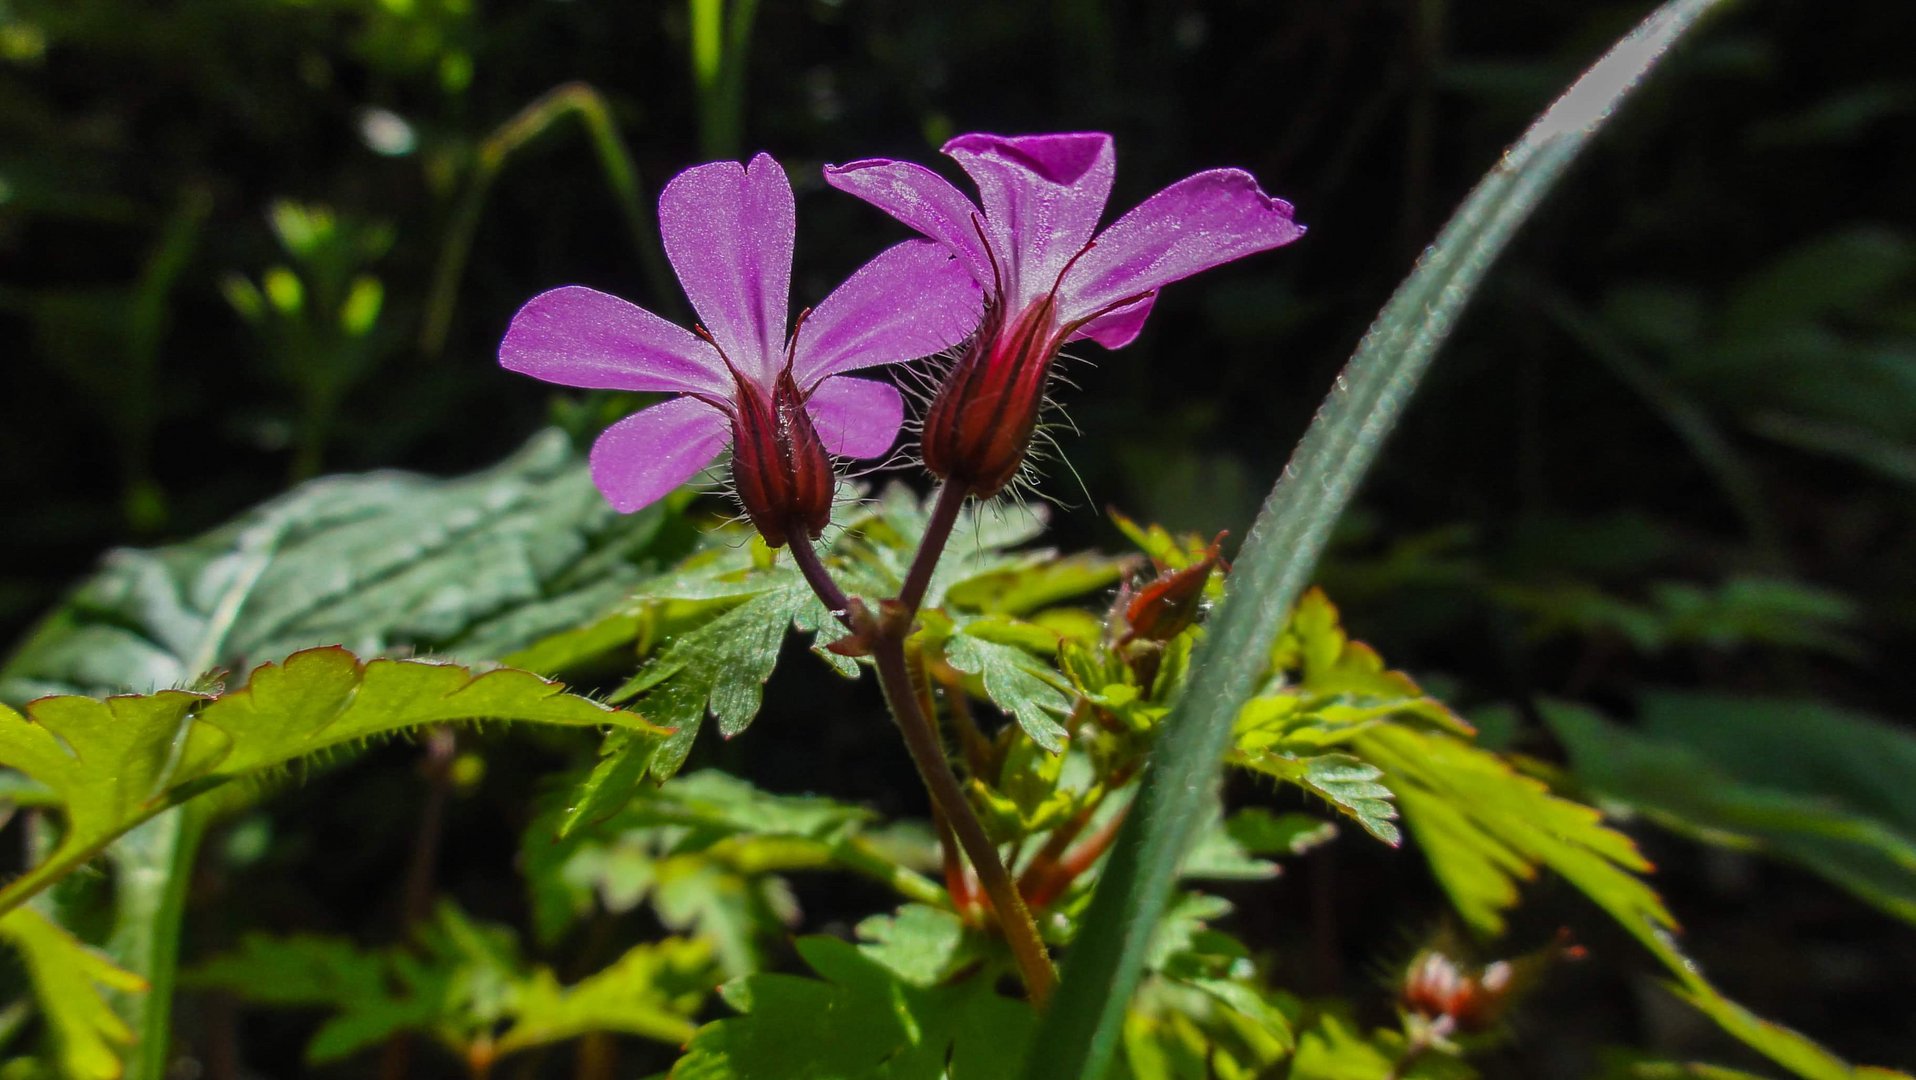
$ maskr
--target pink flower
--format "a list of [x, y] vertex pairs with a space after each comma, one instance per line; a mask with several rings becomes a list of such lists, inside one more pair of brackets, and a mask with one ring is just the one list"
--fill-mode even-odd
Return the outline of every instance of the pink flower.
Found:
[[517, 312], [499, 350], [503, 367], [565, 386], [676, 394], [610, 426], [590, 452], [593, 480], [615, 508], [628, 513], [654, 502], [710, 465], [729, 442], [734, 445], [733, 475], [747, 514], [775, 547], [798, 531], [815, 538], [828, 520], [834, 476], [826, 453], [859, 459], [881, 456], [893, 445], [904, 415], [900, 395], [890, 384], [845, 376], [845, 372], [911, 360], [944, 350], [969, 336], [979, 321], [980, 289], [940, 245], [912, 240], [881, 252], [800, 319], [788, 338], [788, 304], [795, 229], [794, 196], [785, 172], [763, 153], [747, 164], [717, 162], [688, 169], [666, 185], [659, 202], [665, 251], [703, 324], [690, 331], [617, 297], [579, 286], [560, 287], [533, 298]]
[[1289, 203], [1266, 195], [1248, 173], [1230, 168], [1202, 172], [1171, 185], [1097, 233], [1112, 184], [1115, 158], [1110, 135], [1085, 133], [1005, 137], [972, 133], [949, 141], [943, 148], [977, 184], [982, 207], [926, 167], [888, 159], [869, 159], [824, 169], [829, 184], [864, 199], [949, 249], [987, 292], [984, 326], [962, 355], [926, 415], [923, 451], [930, 469], [984, 498], [1015, 477], [1036, 425], [1051, 365], [1063, 344], [1084, 338], [1114, 349], [1135, 340], [1161, 286], [1238, 258], [1289, 243], [1303, 234]]

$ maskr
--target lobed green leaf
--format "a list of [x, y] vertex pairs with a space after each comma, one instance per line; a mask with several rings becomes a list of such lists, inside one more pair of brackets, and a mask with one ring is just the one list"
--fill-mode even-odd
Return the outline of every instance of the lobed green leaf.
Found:
[[9, 910], [94, 855], [109, 841], [170, 806], [234, 778], [261, 774], [293, 761], [434, 723], [496, 719], [593, 728], [612, 726], [657, 734], [641, 717], [563, 692], [562, 686], [526, 672], [503, 668], [481, 673], [457, 665], [423, 660], [361, 660], [342, 648], [308, 649], [253, 671], [244, 687], [218, 695], [175, 690], [100, 699], [59, 695], [30, 702], [24, 715], [0, 705], [0, 764], [15, 768], [48, 787], [58, 800], [67, 825], [60, 844], [43, 862], [0, 890], [0, 911]]

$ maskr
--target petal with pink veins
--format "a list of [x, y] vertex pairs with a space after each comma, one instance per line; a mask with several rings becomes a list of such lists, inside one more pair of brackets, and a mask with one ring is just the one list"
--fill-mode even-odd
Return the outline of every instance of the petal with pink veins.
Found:
[[828, 451], [837, 456], [865, 459], [879, 457], [892, 447], [903, 420], [903, 401], [898, 391], [891, 385], [870, 380], [845, 377], [832, 377], [819, 384], [808, 400], [807, 409], [818, 435]]
[[980, 285], [989, 286], [993, 283], [992, 259], [980, 234], [984, 215], [972, 201], [938, 174], [918, 164], [887, 159], [867, 159], [823, 168], [827, 184], [866, 201], [911, 228], [949, 248]]
[[1112, 138], [1103, 133], [1069, 133], [1010, 137], [973, 133], [950, 140], [943, 148], [977, 184], [993, 244], [1006, 265], [1008, 302], [1017, 310], [1050, 291], [1066, 264], [1089, 243], [1109, 198], [1115, 170]]
[[1265, 194], [1250, 174], [1233, 168], [1198, 173], [1159, 192], [1107, 228], [1065, 277], [1061, 293], [1061, 318], [1068, 320], [1084, 316], [1194, 274], [1250, 254], [1288, 244], [1304, 234], [1288, 202]]
[[711, 346], [690, 332], [620, 298], [581, 286], [568, 286], [546, 291], [524, 304], [515, 316], [500, 346], [499, 361], [507, 369], [561, 385], [612, 390], [725, 392], [732, 383]]
[[795, 199], [786, 173], [769, 155], [760, 153], [746, 167], [734, 162], [715, 162], [685, 170], [667, 184], [660, 198], [660, 231], [668, 257], [703, 324], [734, 364], [749, 376], [762, 378], [767, 386], [784, 356], [795, 226]]
[[680, 397], [644, 409], [606, 428], [590, 452], [590, 470], [595, 484], [620, 513], [631, 513], [658, 500], [709, 466], [730, 439], [730, 421], [716, 409], [691, 397]]
[[938, 353], [964, 340], [977, 328], [982, 312], [982, 291], [944, 245], [914, 239], [887, 249], [855, 272], [802, 321], [797, 336], [794, 376], [801, 388], [809, 388], [825, 377], [846, 371], [916, 359]]

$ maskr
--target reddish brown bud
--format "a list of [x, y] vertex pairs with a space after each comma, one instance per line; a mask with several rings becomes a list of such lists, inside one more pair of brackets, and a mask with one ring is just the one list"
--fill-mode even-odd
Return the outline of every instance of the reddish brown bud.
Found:
[[1582, 959], [1585, 950], [1571, 943], [1567, 932], [1560, 932], [1555, 942], [1534, 952], [1508, 960], [1498, 960], [1478, 969], [1468, 968], [1439, 949], [1429, 948], [1418, 953], [1405, 972], [1400, 998], [1406, 1011], [1427, 1021], [1441, 1023], [1445, 1030], [1466, 1036], [1493, 1029], [1516, 997], [1537, 981], [1547, 967], [1557, 961]]
[[1137, 591], [1124, 607], [1125, 631], [1118, 644], [1124, 645], [1136, 640], [1163, 642], [1169, 641], [1195, 622], [1203, 601], [1205, 588], [1213, 569], [1222, 563], [1220, 548], [1226, 533], [1218, 533], [1199, 561], [1183, 569], [1161, 572], [1157, 578]]
[[994, 495], [1015, 477], [1027, 453], [1044, 401], [1047, 378], [1063, 336], [1055, 325], [1055, 300], [1047, 295], [1008, 323], [999, 303], [989, 303], [982, 327], [967, 345], [936, 394], [925, 419], [922, 446], [926, 466], [935, 475], [983, 499]]
[[733, 479], [740, 501], [752, 522], [772, 549], [785, 545], [796, 531], [809, 540], [816, 540], [830, 520], [836, 477], [830, 458], [824, 450], [789, 368], [779, 375], [770, 396], [755, 381], [736, 375], [738, 390], [733, 415]]
[[1453, 959], [1437, 951], [1427, 950], [1418, 955], [1407, 970], [1402, 990], [1402, 1001], [1407, 1010], [1428, 1020], [1445, 1019], [1454, 1031], [1465, 1034], [1486, 1031], [1495, 1024], [1502, 1011], [1512, 987], [1512, 965], [1506, 961], [1497, 961], [1474, 973], [1467, 972]]

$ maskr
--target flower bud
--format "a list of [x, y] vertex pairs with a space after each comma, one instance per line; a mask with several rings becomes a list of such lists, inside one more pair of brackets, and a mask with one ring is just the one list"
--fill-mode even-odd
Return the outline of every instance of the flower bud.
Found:
[[1201, 609], [1207, 583], [1214, 568], [1223, 563], [1220, 552], [1225, 533], [1219, 533], [1198, 561], [1182, 569], [1161, 571], [1155, 579], [1124, 599], [1123, 616], [1125, 630], [1119, 641], [1120, 646], [1136, 641], [1168, 642], [1195, 622]]
[[981, 327], [968, 344], [935, 395], [924, 424], [922, 447], [926, 467], [935, 475], [982, 499], [996, 494], [1016, 476], [1028, 450], [1044, 400], [1048, 374], [1062, 341], [1054, 320], [1055, 298], [1048, 296], [1032, 305], [1009, 324], [999, 303], [990, 303]]
[[1553, 962], [1582, 959], [1585, 950], [1571, 942], [1567, 931], [1560, 931], [1556, 941], [1529, 954], [1488, 964], [1479, 969], [1468, 967], [1437, 947], [1420, 950], [1406, 970], [1400, 990], [1400, 1000], [1406, 1012], [1448, 1034], [1471, 1035], [1489, 1031], [1497, 1025], [1517, 997], [1533, 985]]
[[803, 534], [800, 541], [817, 539], [829, 522], [837, 475], [821, 442], [788, 366], [777, 378], [770, 396], [754, 381], [739, 375], [737, 400], [733, 410], [733, 480], [740, 500], [749, 518], [771, 548], [784, 546], [795, 531]]
[[1452, 1029], [1464, 1035], [1486, 1031], [1495, 1024], [1502, 1012], [1513, 984], [1513, 970], [1509, 961], [1497, 961], [1474, 973], [1465, 971], [1455, 960], [1435, 950], [1426, 950], [1418, 955], [1407, 970], [1401, 992], [1404, 1007], [1410, 1012], [1427, 1020], [1445, 1020]]

